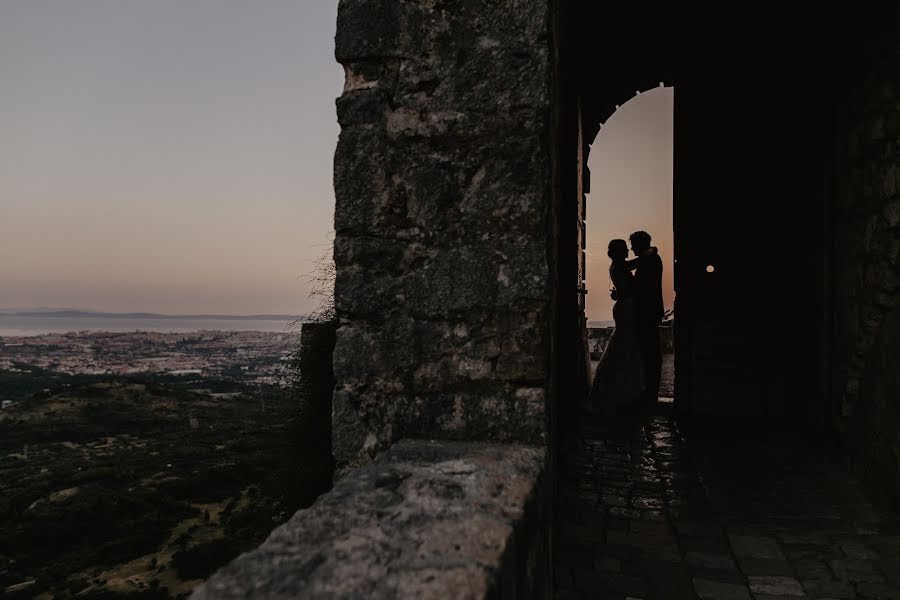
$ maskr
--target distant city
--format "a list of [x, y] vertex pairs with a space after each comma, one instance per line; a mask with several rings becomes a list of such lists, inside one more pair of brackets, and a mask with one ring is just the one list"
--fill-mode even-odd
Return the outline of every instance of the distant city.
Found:
[[267, 314], [245, 315], [214, 315], [210, 314], [176, 315], [141, 312], [117, 313], [71, 309], [0, 309], [0, 336], [28, 336], [85, 331], [128, 332], [144, 331], [181, 333], [204, 330], [261, 331], [286, 333], [299, 329], [299, 324], [307, 319], [302, 315]]
[[[0, 496], [0, 546], [16, 548], [15, 559], [0, 555], [0, 597], [43, 598], [62, 597], [60, 590], [87, 590], [111, 598], [147, 590], [146, 598], [184, 598], [196, 583], [221, 564], [259, 544], [273, 527], [324, 490], [327, 482], [314, 472], [296, 473], [287, 463], [299, 455], [295, 433], [298, 402], [291, 386], [300, 377], [294, 357], [299, 343], [299, 320], [285, 315], [251, 317], [81, 314], [77, 311], [34, 312], [34, 316], [0, 314], [0, 327], [59, 329], [63, 332], [0, 335]], [[230, 329], [245, 327], [276, 329], [272, 331]], [[308, 455], [318, 465], [328, 458]], [[121, 326], [128, 331], [104, 331]], [[193, 331], [170, 331], [179, 326]]]
[[[125, 333], [91, 332], [0, 337], [0, 373], [36, 381], [49, 381], [59, 376], [84, 376], [135, 377], [204, 388], [215, 382], [218, 393], [238, 392], [248, 386], [284, 384], [284, 365], [297, 345], [297, 335], [260, 331], [197, 331], [188, 333], [134, 332]], [[3, 395], [4, 405], [25, 398]]]

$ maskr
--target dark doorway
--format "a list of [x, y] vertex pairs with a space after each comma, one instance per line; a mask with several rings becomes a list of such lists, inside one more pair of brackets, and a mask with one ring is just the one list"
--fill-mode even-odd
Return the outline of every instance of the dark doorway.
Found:
[[[583, 193], [591, 193], [585, 166], [599, 125], [636, 93], [665, 82], [674, 86], [674, 207], [676, 409], [616, 419], [587, 413], [561, 440], [555, 575], [560, 595], [662, 598], [760, 597], [769, 593], [758, 580], [789, 581], [794, 596], [821, 592], [785, 573], [800, 574], [777, 544], [791, 545], [793, 532], [817, 535], [836, 530], [867, 544], [895, 526], [894, 516], [878, 512], [847, 473], [848, 461], [870, 490], [897, 506], [898, 474], [895, 346], [900, 312], [897, 202], [898, 113], [896, 9], [856, 10], [783, 5], [775, 12], [756, 5], [720, 4], [693, 11], [681, 6], [642, 7], [585, 2], [560, 3], [560, 122], [573, 132], [559, 137], [562, 161], [578, 159], [561, 199], [580, 209], [560, 214], [560, 249], [583, 240], [565, 231], [587, 226], [588, 236], [599, 216], [583, 212]], [[765, 543], [771, 548], [763, 572], [745, 543]], [[697, 560], [699, 547], [718, 549], [724, 561]]]
[[825, 395], [825, 375], [828, 369], [827, 312], [829, 285], [832, 128], [828, 126], [834, 110], [833, 52], [827, 19], [811, 20], [800, 10], [783, 10], [776, 21], [763, 12], [723, 6], [702, 18], [671, 7], [650, 15], [634, 7], [578, 2], [561, 6], [561, 101], [576, 131], [569, 138], [577, 141], [571, 150], [579, 162], [571, 202], [580, 203], [576, 244], [585, 251], [584, 229], [589, 232], [599, 216], [584, 214], [585, 194], [590, 192], [589, 149], [602, 123], [637, 92], [656, 88], [660, 81], [677, 86], [674, 114], [674, 227], [675, 291], [676, 406], [681, 413], [705, 417], [738, 416], [770, 422], [800, 423], [819, 430], [827, 424], [830, 407]]

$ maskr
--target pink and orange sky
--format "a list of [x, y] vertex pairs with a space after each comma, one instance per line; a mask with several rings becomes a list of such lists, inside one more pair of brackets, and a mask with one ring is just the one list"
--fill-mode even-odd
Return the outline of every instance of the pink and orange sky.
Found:
[[588, 163], [591, 174], [591, 190], [587, 202], [587, 318], [591, 321], [611, 320], [613, 303], [609, 295], [609, 286], [607, 246], [610, 240], [616, 238], [626, 239], [633, 231], [644, 230], [651, 234], [654, 245], [658, 247], [664, 264], [663, 281], [664, 306], [671, 309], [674, 300], [672, 199], [673, 195], [673, 117], [674, 87], [662, 87], [643, 92], [622, 105], [606, 122], [592, 145]]
[[[333, 225], [332, 161], [338, 133], [334, 103], [342, 88], [343, 71], [333, 58], [336, 0], [5, 0], [0, 3], [0, 299], [0, 308], [62, 307], [126, 312], [201, 313], [303, 313], [313, 308], [306, 279]], [[589, 319], [607, 319], [605, 245], [611, 235], [625, 236], [636, 227], [645, 228], [660, 240], [664, 256], [671, 258], [671, 171], [671, 91], [659, 91], [627, 103], [607, 124], [592, 150], [593, 192], [589, 201]]]
[[4, 0], [0, 5], [0, 277], [0, 307], [70, 307], [117, 311], [150, 311], [174, 313], [301, 313], [311, 308], [305, 277], [333, 225], [332, 159], [338, 133], [333, 101], [342, 89], [343, 69], [333, 58], [336, 0], [77, 0]]

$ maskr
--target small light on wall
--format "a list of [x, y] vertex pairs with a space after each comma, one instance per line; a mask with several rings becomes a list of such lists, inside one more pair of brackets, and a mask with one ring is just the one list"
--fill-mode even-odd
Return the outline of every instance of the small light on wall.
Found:
[[710, 273], [714, 272], [715, 268], [714, 266], [710, 264], [711, 265], [707, 265], [706, 270], [709, 274]]

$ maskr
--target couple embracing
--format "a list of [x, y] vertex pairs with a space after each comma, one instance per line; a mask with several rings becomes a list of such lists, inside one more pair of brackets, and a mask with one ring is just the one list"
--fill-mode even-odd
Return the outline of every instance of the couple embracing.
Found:
[[611, 295], [615, 302], [613, 310], [615, 329], [600, 359], [593, 381], [590, 396], [593, 409], [609, 415], [619, 412], [640, 412], [653, 406], [658, 399], [662, 361], [659, 326], [664, 314], [662, 294], [662, 262], [656, 248], [652, 246], [650, 234], [639, 230], [629, 237], [634, 258], [629, 260], [629, 250], [625, 240], [615, 239], [609, 242], [608, 255], [612, 261], [609, 271], [612, 285]]

